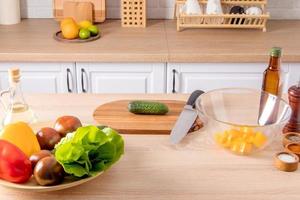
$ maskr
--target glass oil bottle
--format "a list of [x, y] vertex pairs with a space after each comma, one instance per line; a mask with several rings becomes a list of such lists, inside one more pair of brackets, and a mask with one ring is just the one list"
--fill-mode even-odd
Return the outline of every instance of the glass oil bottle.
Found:
[[[1, 99], [1, 101], [5, 109], [5, 115], [2, 122], [2, 126], [4, 126], [8, 124], [16, 122], [21, 121], [31, 124], [35, 123], [37, 120], [35, 113], [31, 110], [29, 106], [26, 102], [23, 95], [21, 87], [20, 78], [21, 80], [20, 70], [17, 68], [13, 68], [8, 70], [9, 76], [9, 89], [0, 93]], [[7, 104], [4, 99], [5, 97], [6, 96], [7, 96], [8, 100]]]
[[282, 49], [279, 47], [273, 47], [270, 52], [270, 59], [268, 68], [264, 71], [263, 76], [262, 90], [260, 102], [259, 117], [258, 121], [260, 125], [265, 125], [275, 123], [277, 119], [279, 105], [278, 104], [279, 102], [277, 97], [281, 97], [282, 93], [283, 85], [283, 79], [281, 69], [281, 59]]

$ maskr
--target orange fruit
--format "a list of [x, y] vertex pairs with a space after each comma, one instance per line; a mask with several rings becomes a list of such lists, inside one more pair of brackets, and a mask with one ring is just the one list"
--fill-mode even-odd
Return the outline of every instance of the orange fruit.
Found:
[[72, 23], [76, 24], [75, 20], [73, 18], [69, 17], [64, 19], [63, 19], [60, 24], [60, 26], [61, 30], [63, 26], [68, 23]]
[[63, 37], [67, 39], [73, 39], [77, 38], [79, 33], [79, 29], [77, 25], [77, 24], [69, 22], [70, 23], [65, 23], [62, 27], [61, 29]]

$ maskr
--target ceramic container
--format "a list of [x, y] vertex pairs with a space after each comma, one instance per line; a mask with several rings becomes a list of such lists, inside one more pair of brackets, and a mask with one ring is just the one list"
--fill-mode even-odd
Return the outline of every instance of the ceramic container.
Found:
[[0, 0], [0, 24], [3, 25], [9, 25], [16, 24], [20, 23], [21, 19], [20, 8], [20, 0]]

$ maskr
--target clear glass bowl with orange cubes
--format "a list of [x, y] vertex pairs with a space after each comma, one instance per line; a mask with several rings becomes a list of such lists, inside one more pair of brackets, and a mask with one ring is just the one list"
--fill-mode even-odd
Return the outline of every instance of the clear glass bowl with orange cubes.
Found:
[[280, 134], [285, 123], [289, 120], [291, 113], [291, 109], [288, 103], [284, 100], [276, 96], [259, 90], [243, 88], [226, 88], [209, 91], [203, 94], [196, 100], [196, 107], [199, 118], [203, 121], [205, 130], [210, 133], [214, 142], [219, 146], [235, 154], [242, 155], [250, 155], [263, 149], [272, 143], [276, 135]]

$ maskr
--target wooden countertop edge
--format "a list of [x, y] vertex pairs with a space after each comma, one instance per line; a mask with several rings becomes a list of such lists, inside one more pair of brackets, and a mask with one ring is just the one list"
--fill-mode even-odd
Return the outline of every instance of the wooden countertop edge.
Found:
[[83, 54], [71, 54], [55, 53], [57, 54], [48, 53], [42, 54], [44, 53], [0, 53], [0, 62], [110, 62], [114, 63], [119, 62], [168, 62], [168, 54], [116, 54], [118, 53], [110, 54], [89, 54], [91, 53]]
[[[115, 53], [108, 54], [96, 53], [93, 54], [89, 53], [67, 54], [59, 53], [0, 53], [0, 62], [104, 62], [117, 63], [121, 62], [144, 63], [148, 62], [159, 63], [253, 63], [266, 62], [266, 59], [268, 59], [268, 55], [254, 55], [222, 54], [218, 55], [208, 54], [178, 54], [174, 53], [166, 54], [137, 54]], [[282, 61], [288, 63], [295, 63], [300, 62], [300, 55], [294, 55], [288, 54], [283, 57]]]
[[[239, 55], [229, 54], [215, 55], [209, 54], [205, 55], [201, 54], [202, 55], [192, 54], [170, 54], [167, 62], [172, 63], [254, 63], [267, 62], [269, 55]], [[285, 55], [282, 60], [282, 62], [291, 63], [293, 63], [300, 62], [300, 55]]]
[[[121, 62], [144, 63], [148, 62], [159, 63], [255, 63], [266, 62], [266, 58], [268, 58], [268, 55], [224, 55], [213, 55], [181, 54], [172, 54], [168, 56], [167, 54], [137, 54], [133, 55], [129, 54], [73, 54], [70, 55], [66, 54], [52, 54], [30, 53], [21, 53], [16, 55], [16, 53], [0, 53], [0, 62], [104, 62], [117, 63]], [[286, 55], [283, 60], [283, 62], [290, 63], [295, 63], [300, 62], [300, 55]]]

